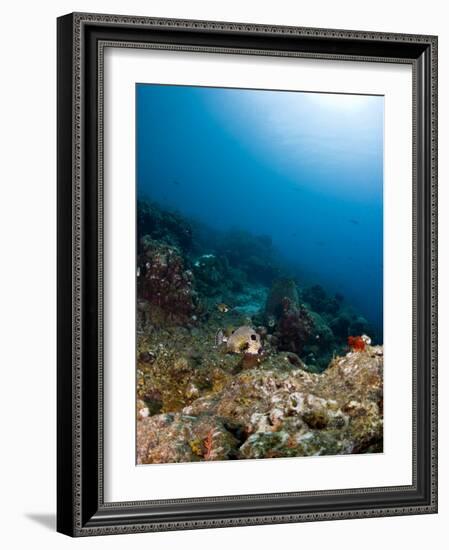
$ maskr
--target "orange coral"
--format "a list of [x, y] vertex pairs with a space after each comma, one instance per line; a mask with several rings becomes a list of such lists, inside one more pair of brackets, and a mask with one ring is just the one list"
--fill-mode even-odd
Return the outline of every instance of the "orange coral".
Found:
[[203, 456], [205, 460], [210, 460], [211, 458], [212, 448], [213, 430], [210, 430], [207, 435], [204, 441], [204, 445], [205, 451]]
[[353, 351], [365, 351], [366, 345], [366, 343], [364, 339], [360, 336], [349, 336], [348, 338], [348, 342], [349, 348], [350, 346]]

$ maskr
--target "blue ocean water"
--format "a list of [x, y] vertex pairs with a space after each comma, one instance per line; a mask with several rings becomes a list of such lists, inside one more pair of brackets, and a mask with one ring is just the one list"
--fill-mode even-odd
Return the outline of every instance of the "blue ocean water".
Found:
[[373, 325], [378, 341], [382, 341], [383, 295], [383, 137], [384, 97], [317, 93], [138, 84], [136, 90], [137, 196], [150, 198], [166, 208], [173, 209], [218, 230], [236, 228], [270, 236], [274, 246], [295, 269], [304, 285], [320, 283], [329, 293], [339, 293]]

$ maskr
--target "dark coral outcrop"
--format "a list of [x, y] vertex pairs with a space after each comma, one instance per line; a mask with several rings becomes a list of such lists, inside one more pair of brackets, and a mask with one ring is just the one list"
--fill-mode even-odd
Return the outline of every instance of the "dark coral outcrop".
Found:
[[199, 303], [198, 296], [195, 290], [193, 272], [185, 267], [185, 263], [179, 250], [175, 247], [153, 239], [148, 235], [141, 239], [141, 251], [138, 258], [138, 294], [139, 298], [138, 311], [141, 316], [140, 322], [145, 324], [151, 322], [154, 326], [162, 323], [177, 324], [186, 322], [194, 313]]
[[153, 202], [146, 200], [139, 200], [137, 207], [137, 229], [139, 235], [148, 235], [154, 239], [179, 247], [182, 251], [187, 251], [192, 247], [193, 235], [192, 228], [185, 218], [174, 212], [162, 209]]
[[265, 308], [265, 314], [268, 319], [272, 317], [278, 319], [284, 314], [284, 299], [288, 299], [292, 307], [296, 308], [299, 304], [299, 296], [295, 281], [290, 278], [279, 278], [273, 282], [267, 297]]
[[193, 271], [195, 276], [196, 284], [198, 291], [208, 297], [220, 295], [230, 287], [230, 278], [229, 266], [226, 258], [222, 258], [210, 253], [199, 256], [193, 263]]
[[275, 278], [279, 276], [280, 268], [272, 244], [271, 237], [264, 235], [253, 235], [247, 231], [234, 229], [225, 233], [217, 245], [217, 249], [220, 255], [227, 257], [230, 266], [243, 272], [248, 280], [253, 283], [259, 283], [270, 285]]
[[278, 339], [278, 349], [285, 351], [291, 351], [301, 356], [304, 346], [313, 338], [315, 327], [312, 316], [302, 303], [297, 307], [289, 298], [285, 297], [282, 302], [282, 312], [278, 322], [275, 334]]
[[317, 284], [303, 289], [302, 294], [302, 298], [310, 307], [314, 311], [320, 314], [325, 313], [333, 315], [337, 314], [341, 306], [342, 298], [341, 294], [333, 297], [328, 295], [322, 286]]

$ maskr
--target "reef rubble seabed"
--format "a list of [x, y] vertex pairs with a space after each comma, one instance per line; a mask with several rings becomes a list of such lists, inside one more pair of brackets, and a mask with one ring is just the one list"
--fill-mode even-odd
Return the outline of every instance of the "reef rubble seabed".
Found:
[[[377, 452], [382, 452], [383, 422], [383, 393], [382, 389], [383, 353], [382, 346], [372, 346], [361, 352], [349, 352], [345, 357], [336, 357], [324, 374], [314, 374], [291, 364], [287, 353], [268, 359], [256, 367], [233, 374], [234, 366], [223, 358], [207, 374], [198, 372], [191, 360], [183, 359], [174, 363], [174, 368], [183, 370], [185, 377], [177, 392], [176, 403], [169, 401], [168, 408], [178, 409], [177, 412], [163, 412], [150, 416], [145, 400], [139, 399], [137, 417], [137, 464], [220, 460], [309, 456]], [[165, 396], [161, 393], [159, 397], [162, 411]]]
[[[144, 464], [291, 457], [383, 452], [383, 346], [372, 344], [367, 321], [343, 303], [343, 296], [330, 297], [320, 286], [302, 287], [296, 278], [287, 276], [267, 237], [234, 231], [226, 235], [214, 234], [188, 221], [177, 213], [168, 213], [149, 201], [138, 203], [137, 321], [137, 464]], [[265, 266], [258, 280], [254, 265]]]

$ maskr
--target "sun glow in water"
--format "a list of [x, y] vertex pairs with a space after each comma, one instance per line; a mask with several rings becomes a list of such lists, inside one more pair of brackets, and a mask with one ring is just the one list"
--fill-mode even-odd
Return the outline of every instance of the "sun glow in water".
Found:
[[258, 234], [268, 234], [278, 250], [296, 266], [303, 282], [320, 283], [332, 292], [342, 292], [382, 333], [383, 251], [383, 132], [384, 98], [375, 96], [229, 89], [154, 85], [137, 85], [137, 168], [139, 193], [219, 230], [237, 227]]

